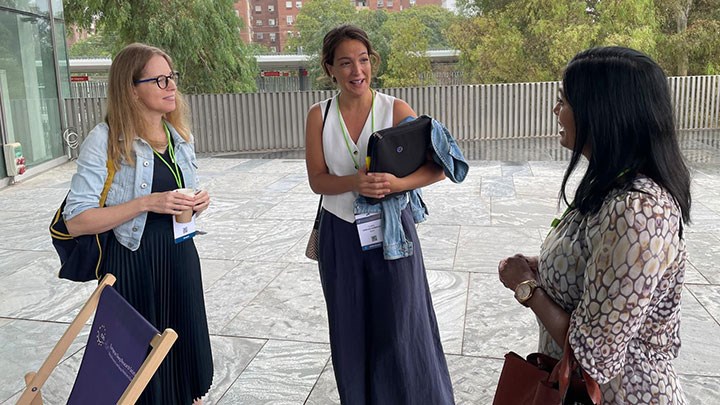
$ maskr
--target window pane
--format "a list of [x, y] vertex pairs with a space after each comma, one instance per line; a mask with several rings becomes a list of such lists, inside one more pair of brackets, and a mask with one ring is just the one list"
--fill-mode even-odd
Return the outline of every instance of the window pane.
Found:
[[49, 14], [49, 0], [0, 0], [0, 6], [4, 6], [11, 9], [33, 13], [45, 16]]
[[70, 85], [70, 76], [66, 43], [65, 38], [65, 25], [63, 21], [59, 20], [55, 20], [55, 29], [56, 49], [58, 60], [61, 93], [63, 98], [71, 98]]
[[9, 142], [20, 142], [29, 167], [63, 155], [62, 135], [55, 77], [55, 62], [52, 50], [49, 20], [14, 14], [0, 9], [0, 24], [6, 32], [6, 38], [0, 45], [0, 96], [4, 105], [6, 131]]
[[62, 0], [51, 0], [52, 7], [53, 13], [55, 18], [62, 19], [64, 19], [63, 3]]

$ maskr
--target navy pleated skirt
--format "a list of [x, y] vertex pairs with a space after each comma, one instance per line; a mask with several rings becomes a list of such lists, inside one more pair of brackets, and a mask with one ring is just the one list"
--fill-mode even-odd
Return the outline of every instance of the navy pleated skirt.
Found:
[[414, 243], [414, 255], [398, 260], [384, 260], [381, 248], [365, 251], [361, 249], [356, 225], [344, 221], [325, 210], [322, 215], [319, 237], [320, 241], [319, 262], [321, 282], [327, 306], [333, 367], [341, 401], [345, 405], [364, 404], [421, 405], [445, 405], [454, 403], [452, 386], [440, 338], [419, 242], [409, 207], [402, 214], [402, 223], [406, 236]]
[[178, 338], [139, 400], [138, 404], [190, 404], [194, 399], [204, 396], [209, 390], [213, 376], [213, 364], [204, 301], [199, 257], [193, 239], [174, 244], [171, 216], [154, 214], [147, 222], [139, 249], [133, 252], [120, 244], [112, 234], [108, 240], [103, 266], [105, 272], [113, 274], [117, 279], [114, 287], [127, 301], [161, 332], [166, 328], [171, 328], [178, 333]]

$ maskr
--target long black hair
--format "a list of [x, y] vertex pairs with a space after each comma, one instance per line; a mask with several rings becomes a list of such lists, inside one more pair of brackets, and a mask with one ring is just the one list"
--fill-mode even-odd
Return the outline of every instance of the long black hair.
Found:
[[691, 202], [690, 187], [690, 175], [680, 150], [676, 135], [674, 113], [667, 78], [661, 68], [647, 55], [632, 49], [620, 47], [598, 47], [579, 52], [569, 63], [564, 72], [562, 83], [565, 98], [572, 108], [576, 132], [576, 136], [570, 162], [564, 176], [561, 189], [561, 196], [567, 204], [568, 199], [565, 190], [568, 179], [576, 168], [585, 146], [589, 145], [590, 154], [588, 168], [577, 189], [572, 204], [582, 213], [597, 213], [606, 197], [613, 191], [624, 191], [630, 189], [633, 180], [638, 173], [644, 174], [666, 189], [675, 199], [681, 210], [683, 220], [689, 223]]

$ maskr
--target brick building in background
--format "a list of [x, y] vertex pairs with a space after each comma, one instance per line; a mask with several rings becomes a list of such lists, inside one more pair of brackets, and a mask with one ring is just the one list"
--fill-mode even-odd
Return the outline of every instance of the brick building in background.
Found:
[[[303, 4], [313, 0], [241, 0], [234, 4], [236, 13], [243, 21], [245, 26], [241, 32], [241, 38], [247, 43], [254, 43], [267, 48], [270, 53], [295, 53], [295, 50], [285, 49], [288, 38], [295, 34], [294, 23]], [[372, 10], [384, 9], [389, 12], [397, 12], [414, 6], [431, 5], [443, 6], [450, 9], [454, 8], [454, 0], [348, 0], [358, 8], [368, 8]]]

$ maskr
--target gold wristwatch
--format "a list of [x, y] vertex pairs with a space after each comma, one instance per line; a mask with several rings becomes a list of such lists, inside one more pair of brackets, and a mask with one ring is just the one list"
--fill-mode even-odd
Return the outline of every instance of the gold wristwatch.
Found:
[[530, 279], [522, 282], [516, 286], [515, 290], [514, 295], [518, 302], [527, 307], [528, 306], [527, 302], [532, 296], [535, 290], [539, 285], [535, 280]]

